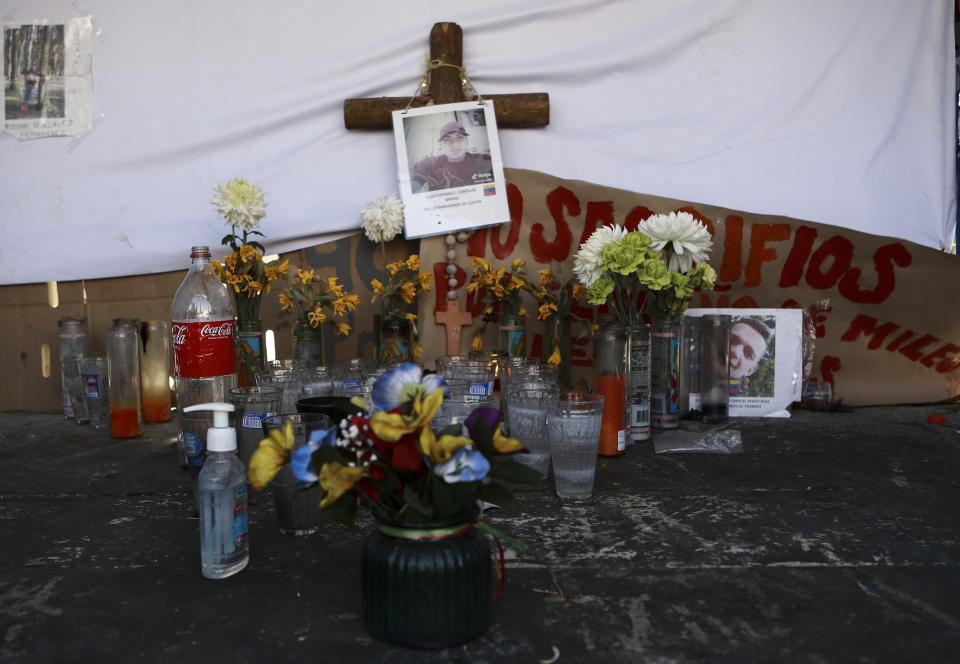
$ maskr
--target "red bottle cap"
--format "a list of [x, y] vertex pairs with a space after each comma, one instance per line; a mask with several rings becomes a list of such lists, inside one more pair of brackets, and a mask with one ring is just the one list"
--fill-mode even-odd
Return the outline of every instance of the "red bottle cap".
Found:
[[928, 422], [934, 424], [945, 424], [946, 420], [945, 416], [940, 414], [932, 414], [928, 416]]

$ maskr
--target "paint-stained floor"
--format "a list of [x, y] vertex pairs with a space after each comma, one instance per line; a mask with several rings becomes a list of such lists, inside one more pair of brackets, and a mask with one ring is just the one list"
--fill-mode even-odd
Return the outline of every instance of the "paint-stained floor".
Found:
[[[176, 463], [174, 424], [149, 425], [143, 438], [119, 442], [53, 415], [2, 414], [0, 422], [0, 661], [171, 661], [536, 662], [557, 657], [557, 662], [956, 662], [960, 636], [960, 407], [861, 408], [839, 414], [796, 411], [789, 420], [736, 420], [744, 444], [743, 454], [655, 454], [650, 441], [631, 446], [623, 457], [600, 459], [594, 498], [583, 502], [560, 501], [550, 482], [515, 489], [523, 504], [521, 513], [488, 512], [492, 525], [530, 545], [536, 555], [522, 555], [506, 548], [506, 589], [493, 604], [492, 624], [484, 636], [458, 648], [427, 652], [392, 647], [368, 636], [360, 616], [359, 548], [373, 521], [363, 513], [357, 527], [331, 526], [302, 539], [279, 535], [269, 495], [251, 507], [251, 563], [241, 574], [223, 581], [206, 581], [200, 574], [198, 520], [193, 517], [188, 475]], [[928, 423], [931, 412], [946, 415], [946, 424]]]

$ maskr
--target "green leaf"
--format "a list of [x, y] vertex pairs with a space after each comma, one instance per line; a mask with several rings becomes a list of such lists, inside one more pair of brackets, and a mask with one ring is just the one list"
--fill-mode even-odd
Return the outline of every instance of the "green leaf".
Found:
[[348, 525], [352, 525], [356, 522], [357, 506], [357, 496], [355, 491], [352, 490], [345, 493], [336, 501], [325, 508], [319, 510], [319, 519], [321, 523], [326, 523], [330, 524], [337, 523]]
[[231, 244], [232, 239], [233, 241], [234, 235], [232, 234], [227, 234], [222, 238], [221, 243], [222, 245], [226, 245]]
[[264, 246], [260, 243], [255, 241], [249, 241], [247, 244], [253, 247], [262, 253], [266, 253], [265, 250]]
[[491, 468], [487, 476], [494, 479], [524, 484], [535, 484], [541, 480], [539, 472], [530, 467], [508, 458], [498, 457], [491, 464]]
[[[246, 232], [249, 235], [256, 235], [261, 236], [265, 235], [261, 232], [256, 230], [250, 230]], [[253, 244], [252, 242], [249, 244]]]
[[415, 490], [411, 485], [406, 484], [402, 493], [404, 502], [413, 510], [426, 517], [431, 517], [433, 513], [433, 509], [431, 505], [423, 502]]
[[520, 504], [509, 490], [504, 486], [494, 483], [488, 483], [477, 488], [477, 496], [484, 501], [494, 504], [504, 509], [515, 509], [519, 508]]
[[314, 451], [311, 456], [312, 466], [317, 473], [324, 463], [345, 463], [345, 458], [338, 448], [331, 446], [323, 446]]

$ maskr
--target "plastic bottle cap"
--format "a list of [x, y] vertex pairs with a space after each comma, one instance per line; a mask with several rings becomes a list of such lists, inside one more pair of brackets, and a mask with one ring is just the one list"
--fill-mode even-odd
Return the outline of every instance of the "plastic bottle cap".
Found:
[[234, 411], [234, 405], [227, 403], [216, 402], [212, 403], [200, 404], [183, 408], [184, 412], [205, 411], [213, 411], [214, 426], [207, 429], [206, 448], [211, 452], [224, 452], [235, 451], [237, 447], [236, 432], [235, 428], [229, 425], [229, 413]]

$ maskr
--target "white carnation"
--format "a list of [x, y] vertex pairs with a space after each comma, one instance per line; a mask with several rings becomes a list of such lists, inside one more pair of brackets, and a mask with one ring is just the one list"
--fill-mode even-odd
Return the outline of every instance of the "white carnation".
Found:
[[688, 212], [655, 215], [639, 223], [638, 230], [651, 238], [653, 249], [664, 252], [668, 258], [667, 269], [672, 272], [687, 273], [692, 267], [694, 262], [701, 262], [707, 260], [709, 251], [712, 247], [712, 239], [706, 227]]
[[621, 226], [602, 226], [591, 234], [587, 241], [583, 243], [575, 256], [573, 271], [580, 282], [586, 287], [590, 286], [603, 274], [602, 264], [602, 249], [609, 244], [616, 243], [623, 239], [628, 232]]
[[238, 226], [247, 231], [257, 227], [260, 221], [266, 214], [266, 206], [265, 195], [262, 189], [242, 178], [236, 178], [224, 183], [219, 183], [214, 188], [215, 194], [211, 201], [220, 216], [232, 227]]
[[360, 213], [362, 221], [362, 227], [367, 238], [375, 242], [387, 242], [393, 239], [404, 229], [404, 210], [402, 201], [393, 193], [386, 197], [379, 198], [367, 205]]

